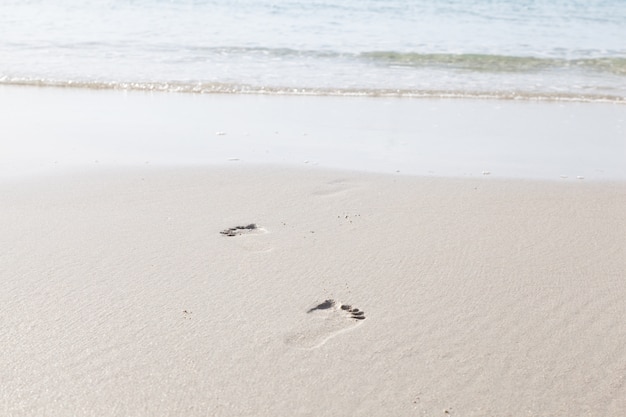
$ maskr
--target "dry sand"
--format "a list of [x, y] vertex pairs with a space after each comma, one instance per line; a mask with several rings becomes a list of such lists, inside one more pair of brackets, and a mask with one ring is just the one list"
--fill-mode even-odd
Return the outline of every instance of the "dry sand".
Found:
[[[621, 416], [626, 414], [626, 184], [622, 182], [538, 182], [490, 178], [464, 179], [419, 178], [294, 168], [233, 166], [208, 168], [125, 169], [9, 181], [0, 184], [0, 346], [0, 414], [4, 416], [439, 416]], [[234, 237], [219, 233], [229, 227], [257, 225]], [[365, 320], [356, 320], [341, 304], [364, 311]]]

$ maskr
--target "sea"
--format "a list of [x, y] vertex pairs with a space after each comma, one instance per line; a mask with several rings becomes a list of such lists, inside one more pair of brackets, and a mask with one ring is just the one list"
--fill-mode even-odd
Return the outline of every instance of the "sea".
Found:
[[488, 98], [626, 103], [626, 1], [622, 0], [4, 0], [0, 2], [0, 84], [205, 93]]

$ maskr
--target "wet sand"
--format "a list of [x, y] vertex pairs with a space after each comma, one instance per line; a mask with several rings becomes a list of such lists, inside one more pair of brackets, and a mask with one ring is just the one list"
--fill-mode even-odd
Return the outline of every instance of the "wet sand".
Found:
[[0, 86], [0, 110], [4, 134], [0, 141], [0, 178], [31, 173], [55, 172], [77, 168], [81, 170], [108, 167], [147, 165], [161, 166], [176, 165], [273, 164], [419, 176], [476, 177], [485, 174], [500, 178], [542, 179], [566, 182], [582, 177], [586, 180], [626, 180], [626, 106], [614, 104], [516, 101], [512, 100], [455, 100], [304, 96], [217, 95], [151, 93], [60, 88], [25, 88]]

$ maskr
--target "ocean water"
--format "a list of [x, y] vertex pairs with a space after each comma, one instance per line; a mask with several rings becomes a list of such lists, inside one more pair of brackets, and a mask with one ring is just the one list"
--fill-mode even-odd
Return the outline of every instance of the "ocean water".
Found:
[[238, 0], [3, 0], [0, 4], [0, 84], [39, 85], [196, 92], [433, 97], [483, 97], [587, 101], [626, 102], [626, 0]]

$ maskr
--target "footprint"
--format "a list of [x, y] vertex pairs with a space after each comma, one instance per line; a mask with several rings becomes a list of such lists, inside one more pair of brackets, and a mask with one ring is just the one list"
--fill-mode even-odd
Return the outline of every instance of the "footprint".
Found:
[[287, 334], [285, 338], [285, 343], [292, 346], [305, 349], [312, 349], [320, 347], [332, 338], [356, 327], [366, 318], [364, 312], [357, 308], [353, 308], [351, 305], [339, 304], [334, 300], [329, 299], [308, 309], [305, 314], [310, 315], [302, 329]]
[[[236, 226], [225, 229], [219, 233], [227, 237], [245, 237], [262, 235], [268, 233], [266, 229], [255, 224], [253, 223], [243, 226]], [[259, 240], [255, 239], [250, 240], [244, 239], [241, 240], [237, 239], [238, 245], [247, 251], [259, 253], [272, 251], [274, 248], [268, 245], [263, 239]]]
[[313, 195], [320, 196], [332, 196], [341, 194], [349, 191], [357, 187], [348, 180], [338, 179], [337, 180], [331, 181], [325, 184], [313, 192]]
[[232, 237], [240, 235], [244, 233], [248, 233], [252, 231], [259, 230], [260, 230], [256, 224], [252, 223], [245, 226], [237, 226], [229, 228], [226, 229], [220, 232], [222, 234], [229, 237]]

